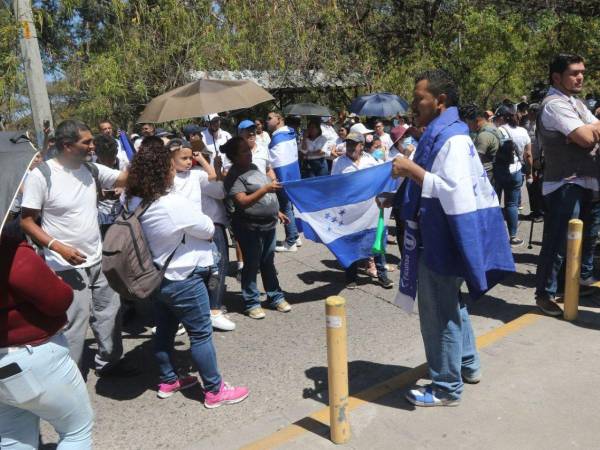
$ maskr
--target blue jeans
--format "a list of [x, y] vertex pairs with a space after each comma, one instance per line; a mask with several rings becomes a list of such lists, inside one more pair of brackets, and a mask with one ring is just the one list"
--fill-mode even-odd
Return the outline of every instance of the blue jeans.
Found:
[[219, 275], [218, 284], [214, 289], [209, 289], [210, 309], [213, 310], [217, 310], [222, 308], [224, 294], [226, 286], [225, 284], [229, 261], [229, 252], [227, 239], [224, 225], [215, 223], [215, 231], [213, 237], [213, 241], [215, 244], [220, 255], [220, 259], [218, 265]]
[[461, 374], [474, 375], [480, 371], [480, 361], [476, 346], [476, 342], [467, 309], [461, 298], [460, 289], [463, 280], [457, 277], [440, 275], [428, 269], [422, 256], [419, 260], [418, 283], [418, 302], [421, 332], [433, 387], [451, 399], [459, 399], [463, 390], [463, 383]]
[[284, 300], [284, 295], [280, 287], [274, 263], [275, 247], [276, 243], [275, 234], [275, 228], [265, 231], [251, 230], [239, 223], [232, 223], [233, 229], [237, 240], [240, 245], [244, 259], [244, 264], [241, 275], [242, 294], [244, 301], [245, 312], [260, 305], [260, 292], [257, 286], [257, 275], [260, 268], [264, 288], [266, 292], [269, 306], [274, 307]]
[[553, 299], [558, 289], [558, 277], [565, 259], [568, 223], [572, 218], [580, 218], [584, 223], [584, 234], [583, 239], [581, 276], [582, 280], [593, 275], [593, 258], [596, 236], [600, 226], [600, 206], [598, 202], [592, 203], [593, 192], [575, 184], [568, 183], [544, 197], [546, 209], [542, 242], [538, 263], [536, 278], [536, 297]]
[[318, 159], [306, 160], [307, 168], [307, 177], [314, 177], [325, 176], [329, 174], [327, 163], [324, 157]]
[[509, 235], [511, 238], [517, 236], [518, 218], [518, 210], [520, 199], [520, 193], [523, 182], [523, 175], [521, 171], [518, 171], [512, 174], [507, 171], [497, 170], [494, 175], [495, 181], [495, 189], [500, 203], [503, 191], [505, 194], [505, 216], [508, 227]]
[[280, 210], [285, 215], [289, 218], [290, 222], [289, 224], [285, 224], [284, 227], [286, 238], [286, 243], [290, 246], [296, 243], [298, 239], [299, 235], [294, 214], [292, 204], [284, 190], [282, 190], [277, 192], [277, 197], [279, 202]]
[[[91, 449], [92, 443], [93, 413], [85, 383], [77, 366], [69, 354], [69, 348], [65, 337], [61, 333], [43, 344], [36, 346], [25, 346], [21, 349], [10, 353], [0, 353], [0, 368], [15, 362], [22, 368], [21, 373], [0, 381], [0, 449], [37, 449], [39, 440], [39, 424], [41, 419], [50, 423], [59, 435], [58, 450], [74, 450]], [[32, 399], [23, 403], [16, 401], [14, 387], [9, 384], [15, 381], [19, 386], [23, 386], [25, 377], [29, 378], [39, 395]]]
[[215, 348], [212, 339], [212, 328], [210, 317], [209, 297], [205, 284], [209, 272], [208, 268], [197, 267], [187, 279], [176, 281], [163, 279], [160, 288], [153, 295], [153, 304], [155, 316], [156, 334], [154, 338], [154, 349], [159, 368], [161, 383], [173, 383], [178, 377], [173, 366], [171, 358], [173, 350], [175, 335], [179, 323], [183, 324], [189, 336], [192, 358], [202, 380], [205, 391], [217, 392], [221, 385], [221, 377], [218, 368]]

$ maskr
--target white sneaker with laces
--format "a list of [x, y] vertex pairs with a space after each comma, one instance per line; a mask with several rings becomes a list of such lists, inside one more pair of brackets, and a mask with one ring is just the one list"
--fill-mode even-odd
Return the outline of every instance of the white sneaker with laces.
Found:
[[301, 239], [302, 238], [298, 237], [295, 243], [296, 246], [298, 247], [302, 247], [303, 244]]
[[276, 246], [275, 249], [276, 252], [297, 252], [297, 246], [296, 244], [292, 244], [291, 246], [284, 242], [283, 245], [279, 246]]
[[213, 328], [224, 331], [233, 331], [237, 325], [232, 321], [224, 314], [221, 312], [216, 315], [211, 314], [211, 323]]

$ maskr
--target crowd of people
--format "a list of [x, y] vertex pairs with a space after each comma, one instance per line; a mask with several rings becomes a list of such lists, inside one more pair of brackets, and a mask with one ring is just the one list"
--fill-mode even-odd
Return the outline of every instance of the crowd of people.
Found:
[[[87, 125], [74, 119], [61, 122], [46, 140], [40, 156], [25, 178], [17, 216], [1, 233], [3, 293], [0, 317], [9, 332], [0, 334], [0, 437], [2, 446], [15, 442], [37, 446], [40, 417], [50, 422], [60, 435], [59, 448], [90, 448], [93, 416], [82, 376], [84, 341], [89, 323], [98, 346], [93, 365], [98, 377], [138, 375], [139, 369], [123, 358], [121, 330], [123, 310], [130, 300], [118, 297], [102, 271], [103, 239], [120, 214], [137, 214], [155, 265], [165, 276], [151, 298], [155, 321], [154, 353], [159, 372], [157, 396], [164, 399], [199, 382], [197, 377], [177, 374], [171, 359], [176, 334], [188, 333], [191, 357], [199, 373], [207, 409], [240, 402], [250, 395], [247, 387], [227, 384], [220, 372], [212, 339], [213, 329], [232, 331], [237, 326], [224, 309], [230, 243], [234, 246], [244, 312], [252, 319], [266, 318], [256, 278], [260, 272], [268, 309], [282, 314], [292, 311], [279, 280], [275, 262], [276, 252], [299, 252], [302, 244], [291, 203], [281, 184], [291, 180], [351, 173], [393, 160], [392, 175], [407, 178], [417, 192], [450, 191], [463, 180], [458, 173], [431, 164], [418, 155], [441, 152], [447, 160], [476, 151], [479, 156], [473, 170], [480, 170], [504, 208], [507, 233], [492, 237], [514, 247], [524, 244], [517, 234], [522, 187], [526, 182], [532, 221], [544, 221], [543, 241], [538, 263], [536, 303], [545, 314], [559, 315], [560, 273], [565, 254], [567, 221], [578, 216], [586, 223], [581, 281], [585, 287], [595, 283], [593, 257], [600, 220], [599, 175], [595, 148], [600, 141], [600, 124], [590, 98], [586, 104], [575, 96], [582, 91], [584, 60], [576, 55], [559, 55], [549, 64], [550, 90], [539, 101], [514, 103], [506, 100], [491, 112], [472, 104], [459, 108], [458, 88], [444, 71], [429, 71], [416, 79], [411, 115], [362, 120], [354, 114], [340, 113], [338, 117], [285, 117], [276, 110], [261, 118], [239, 120], [229, 132], [222, 128], [226, 118], [212, 113], [203, 127], [194, 121], [177, 132], [142, 123], [139, 135], [126, 136], [136, 154], [131, 159], [109, 120], [100, 121], [96, 136]], [[406, 393], [409, 401], [421, 407], [458, 404], [465, 384], [481, 380], [481, 369], [467, 310], [460, 293], [461, 277], [440, 275], [422, 257], [419, 261], [419, 305], [423, 337], [432, 385]], [[395, 286], [388, 273], [398, 269], [386, 263], [385, 254], [379, 254], [346, 268], [346, 288], [355, 290], [359, 271], [367, 274], [385, 289]], [[408, 219], [402, 201], [390, 199], [379, 207], [392, 207], [399, 238]], [[452, 136], [432, 147], [433, 124], [447, 123]], [[284, 225], [285, 240], [276, 242], [277, 224]], [[425, 252], [433, 246], [425, 236], [420, 244]]]

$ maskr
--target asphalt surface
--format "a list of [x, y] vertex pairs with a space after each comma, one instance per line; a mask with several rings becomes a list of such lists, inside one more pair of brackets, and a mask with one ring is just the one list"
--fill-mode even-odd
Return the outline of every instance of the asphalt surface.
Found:
[[[220, 368], [225, 380], [233, 384], [246, 384], [251, 390], [249, 398], [240, 404], [208, 410], [203, 407], [201, 389], [192, 388], [163, 401], [157, 398], [157, 368], [153, 357], [150, 327], [153, 326], [149, 304], [141, 302], [136, 305], [137, 317], [126, 329], [123, 337], [126, 357], [140, 366], [144, 375], [127, 379], [97, 379], [92, 371], [87, 374], [87, 383], [96, 419], [94, 431], [94, 449], [230, 449], [251, 442], [303, 417], [326, 404], [327, 376], [324, 299], [339, 294], [347, 299], [349, 377], [352, 394], [425, 362], [417, 314], [408, 314], [392, 304], [397, 288], [385, 290], [363, 275], [356, 290], [344, 290], [344, 273], [332, 255], [323, 245], [304, 240], [304, 244], [296, 253], [276, 254], [280, 283], [294, 311], [286, 314], [268, 310], [264, 320], [253, 320], [243, 315], [239, 284], [233, 276], [227, 279], [228, 292], [225, 303], [237, 327], [234, 332], [215, 332], [214, 339]], [[518, 271], [471, 306], [472, 321], [477, 336], [533, 310], [533, 293], [535, 266], [543, 224], [535, 224], [533, 249], [528, 250], [526, 244], [513, 250]], [[181, 373], [193, 372], [187, 335], [176, 338], [175, 361]], [[52, 449], [57, 437], [46, 423], [42, 429], [43, 448]], [[388, 244], [388, 264], [398, 264], [398, 247]], [[522, 221], [518, 234], [527, 241], [531, 222]], [[388, 275], [397, 283], [398, 269]]]

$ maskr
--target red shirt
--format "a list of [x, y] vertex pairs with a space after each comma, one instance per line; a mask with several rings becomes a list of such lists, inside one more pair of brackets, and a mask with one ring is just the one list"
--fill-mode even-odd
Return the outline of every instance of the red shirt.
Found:
[[0, 347], [6, 347], [40, 343], [55, 335], [65, 324], [67, 320], [66, 312], [73, 299], [73, 290], [54, 273], [26, 242], [21, 242], [13, 251], [7, 250], [8, 246], [2, 246], [0, 270]]

